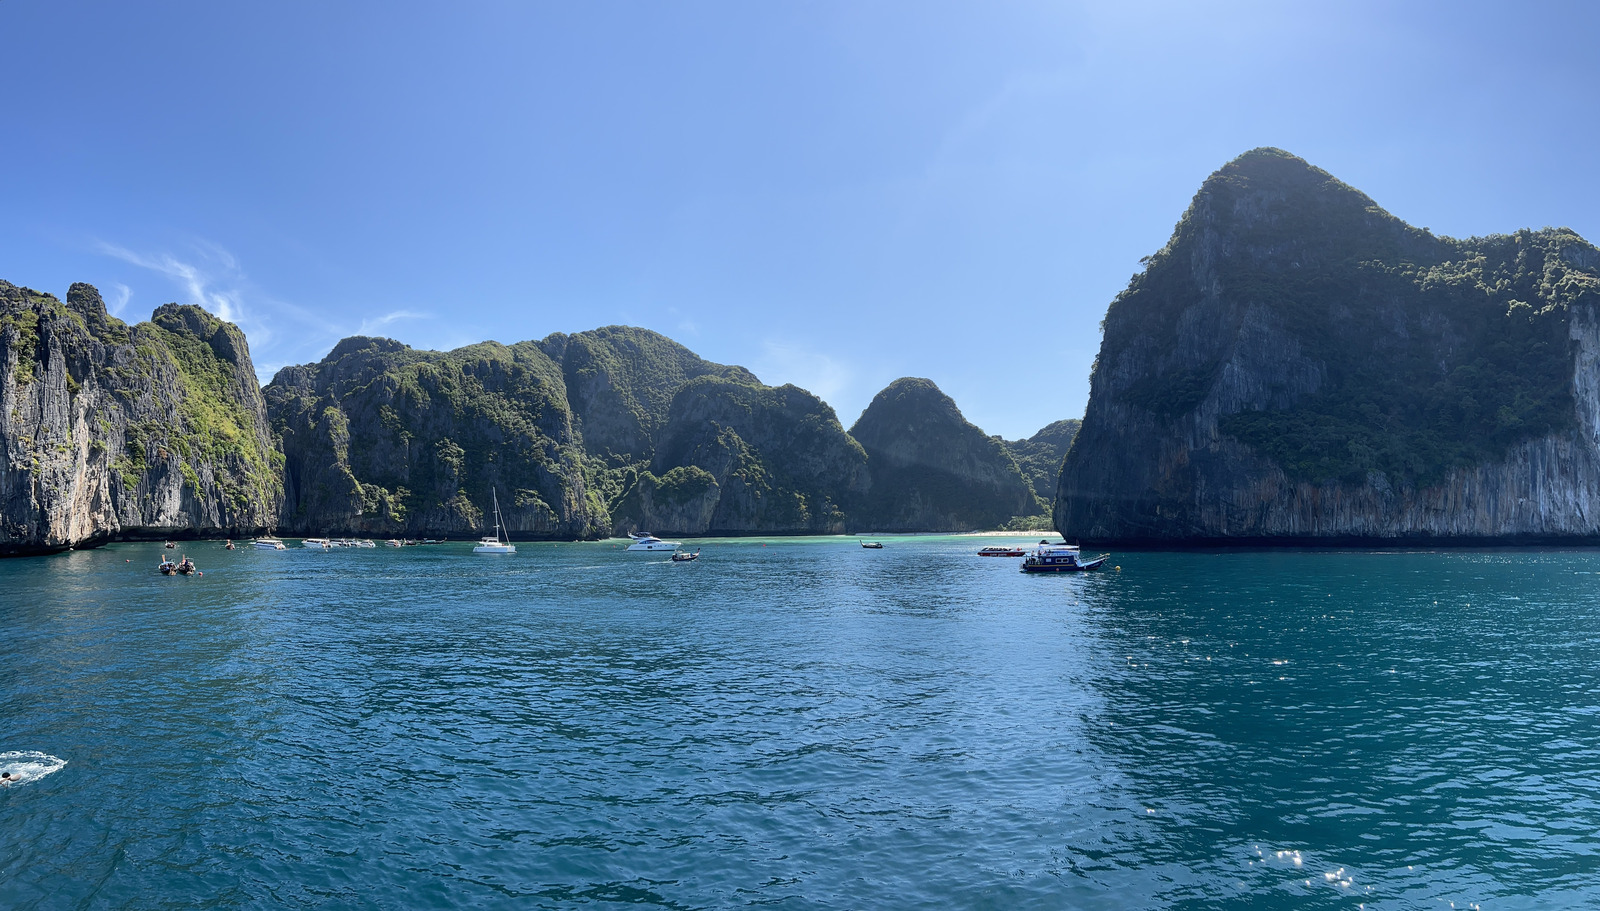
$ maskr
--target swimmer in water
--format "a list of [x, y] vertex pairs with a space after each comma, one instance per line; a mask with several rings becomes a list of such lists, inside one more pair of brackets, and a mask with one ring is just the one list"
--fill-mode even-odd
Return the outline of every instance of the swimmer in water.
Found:
[[8, 787], [12, 784], [20, 780], [21, 779], [13, 778], [10, 772], [0, 772], [0, 787]]

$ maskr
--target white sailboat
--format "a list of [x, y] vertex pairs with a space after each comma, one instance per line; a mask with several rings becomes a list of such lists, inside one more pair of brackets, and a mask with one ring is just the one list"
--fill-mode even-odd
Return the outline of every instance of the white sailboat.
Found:
[[488, 536], [483, 537], [473, 549], [473, 553], [484, 554], [513, 554], [517, 551], [508, 539], [502, 542], [501, 533], [503, 523], [498, 505], [497, 492], [492, 491], [494, 499], [495, 533], [492, 537]]

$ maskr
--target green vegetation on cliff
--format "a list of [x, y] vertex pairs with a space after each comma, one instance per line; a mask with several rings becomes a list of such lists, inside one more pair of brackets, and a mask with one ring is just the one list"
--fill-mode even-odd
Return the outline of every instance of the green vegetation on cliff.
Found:
[[900, 378], [878, 393], [850, 431], [867, 452], [872, 482], [870, 490], [852, 515], [860, 527], [878, 530], [966, 530], [998, 528], [1014, 517], [1033, 515], [1041, 508], [1005, 444], [966, 421], [953, 401], [926, 378]]
[[1428, 485], [1455, 469], [1499, 458], [1516, 442], [1570, 428], [1574, 420], [1569, 313], [1578, 302], [1600, 299], [1596, 249], [1565, 228], [1455, 241], [1407, 226], [1348, 185], [1282, 151], [1262, 148], [1235, 159], [1207, 181], [1166, 245], [1111, 306], [1102, 356], [1141, 344], [1172, 353], [1163, 365], [1119, 391], [1120, 400], [1167, 420], [1189, 412], [1226, 385], [1227, 349], [1207, 349], [1185, 333], [1231, 331], [1252, 323], [1293, 341], [1293, 354], [1320, 371], [1314, 378], [1283, 377], [1278, 405], [1222, 414], [1218, 429], [1272, 459], [1294, 479], [1353, 482], [1379, 471], [1396, 483]]
[[107, 314], [99, 293], [89, 285], [73, 284], [65, 301], [0, 281], [0, 391], [10, 406], [0, 418], [0, 446], [7, 454], [8, 485], [0, 495], [0, 552], [44, 550], [146, 529], [244, 532], [270, 526], [281, 501], [281, 460], [265, 420], [261, 396], [242, 332], [195, 307], [170, 304], [157, 309], [150, 322], [131, 327]]
[[607, 522], [585, 490], [582, 454], [573, 432], [561, 370], [535, 342], [506, 346], [489, 341], [448, 352], [418, 351], [391, 340], [356, 337], [344, 340], [318, 365], [285, 368], [267, 389], [269, 413], [282, 438], [289, 465], [291, 501], [286, 523], [302, 531], [339, 530], [367, 533], [472, 533], [481, 528], [491, 494], [496, 488], [510, 529], [546, 537], [582, 537], [600, 533]]
[[561, 367], [567, 398], [586, 452], [617, 465], [649, 460], [675, 394], [688, 381], [701, 376], [717, 376], [759, 386], [759, 381], [745, 369], [707, 362], [682, 345], [658, 333], [634, 327], [610, 326], [571, 335], [556, 333], [538, 344]]
[[1028, 480], [1039, 505], [1039, 515], [1048, 515], [1055, 496], [1062, 463], [1081, 425], [1079, 419], [1065, 419], [1051, 423], [1026, 439], [1002, 442]]
[[[865, 453], [844, 431], [831, 407], [810, 393], [793, 386], [769, 387], [737, 375], [703, 375], [684, 384], [674, 397], [651, 465], [659, 480], [653, 493], [657, 504], [671, 504], [685, 522], [691, 517], [681, 510], [695, 496], [706, 500], [705, 531], [841, 532], [845, 527], [847, 502], [865, 487]], [[704, 472], [676, 474], [680, 466], [692, 466]]]
[[173, 445], [192, 474], [191, 464], [227, 465], [235, 469], [218, 480], [237, 511], [247, 511], [252, 503], [276, 503], [282, 498], [282, 455], [269, 436], [259, 432], [262, 419], [260, 394], [252, 368], [242, 377], [238, 354], [246, 348], [241, 330], [193, 305], [168, 304], [154, 312], [151, 323], [135, 326], [132, 333], [134, 345], [149, 344], [156, 350], [165, 352], [180, 378], [182, 393], [176, 401], [188, 431], [173, 439]]

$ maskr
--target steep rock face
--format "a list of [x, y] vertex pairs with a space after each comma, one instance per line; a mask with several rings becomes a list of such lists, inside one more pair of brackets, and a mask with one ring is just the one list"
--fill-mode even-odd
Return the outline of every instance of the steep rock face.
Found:
[[1278, 150], [1255, 150], [1229, 164], [1206, 181], [1169, 242], [1110, 307], [1082, 428], [1065, 461], [1055, 505], [1055, 526], [1065, 535], [1107, 542], [1452, 539], [1576, 539], [1600, 535], [1600, 389], [1596, 312], [1600, 305], [1600, 252], [1569, 231], [1558, 229], [1458, 241], [1409, 227], [1321, 170]]
[[153, 313], [152, 321], [131, 327], [107, 314], [101, 296], [91, 285], [73, 284], [64, 303], [53, 297], [0, 281], [0, 447], [0, 554], [43, 552], [125, 536], [248, 535], [274, 524], [282, 501], [278, 452], [266, 423], [264, 405], [244, 337], [237, 328], [193, 306], [165, 305]]
[[842, 533], [846, 525], [845, 505], [867, 489], [866, 457], [858, 444], [845, 433], [832, 408], [812, 394], [793, 386], [771, 387], [727, 377], [702, 376], [683, 385], [674, 397], [649, 470], [641, 473], [616, 512], [619, 532], [643, 527], [662, 534], [819, 533]]
[[343, 340], [318, 364], [284, 368], [267, 388], [268, 413], [284, 444], [287, 499], [284, 530], [298, 534], [423, 535], [472, 536], [485, 529], [492, 493], [497, 493], [507, 526], [520, 537], [581, 538], [603, 533], [608, 524], [604, 508], [585, 489], [581, 447], [573, 428], [561, 368], [534, 342], [507, 347], [490, 341], [449, 352], [417, 351], [393, 340], [358, 337]]
[[1081, 426], [1079, 419], [1065, 419], [1051, 423], [1026, 439], [1004, 442], [1005, 446], [1028, 481], [1036, 499], [1040, 515], [1048, 515], [1052, 509], [1063, 461]]
[[927, 379], [901, 378], [879, 392], [849, 432], [867, 452], [873, 484], [851, 516], [858, 527], [884, 531], [959, 531], [997, 527], [1012, 517], [1033, 514], [1039, 505], [1004, 444], [965, 420], [954, 402]]
[[649, 460], [675, 394], [687, 381], [702, 376], [720, 376], [747, 383], [759, 382], [746, 369], [707, 362], [680, 344], [648, 330], [631, 327], [611, 326], [569, 335], [557, 333], [539, 343], [542, 350], [560, 364], [576, 432], [580, 435], [586, 452], [616, 465]]

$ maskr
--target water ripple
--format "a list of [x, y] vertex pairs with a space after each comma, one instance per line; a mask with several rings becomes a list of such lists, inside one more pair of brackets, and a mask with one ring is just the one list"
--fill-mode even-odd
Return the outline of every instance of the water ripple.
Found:
[[0, 792], [0, 905], [11, 908], [190, 906], [360, 908], [775, 905], [783, 907], [1368, 908], [1589, 907], [1600, 897], [1600, 611], [1587, 586], [1600, 562], [1595, 552], [1134, 554], [1119, 556], [1124, 572], [1055, 580], [1022, 576], [1013, 561], [976, 559], [976, 539], [905, 539], [866, 553], [849, 540], [708, 541], [698, 564], [675, 565], [600, 545], [521, 545], [517, 558], [483, 561], [459, 546], [338, 553], [194, 551], [205, 577], [169, 580], [149, 571], [157, 549], [131, 544], [0, 566], [0, 766], [25, 749], [70, 760], [61, 771]]

